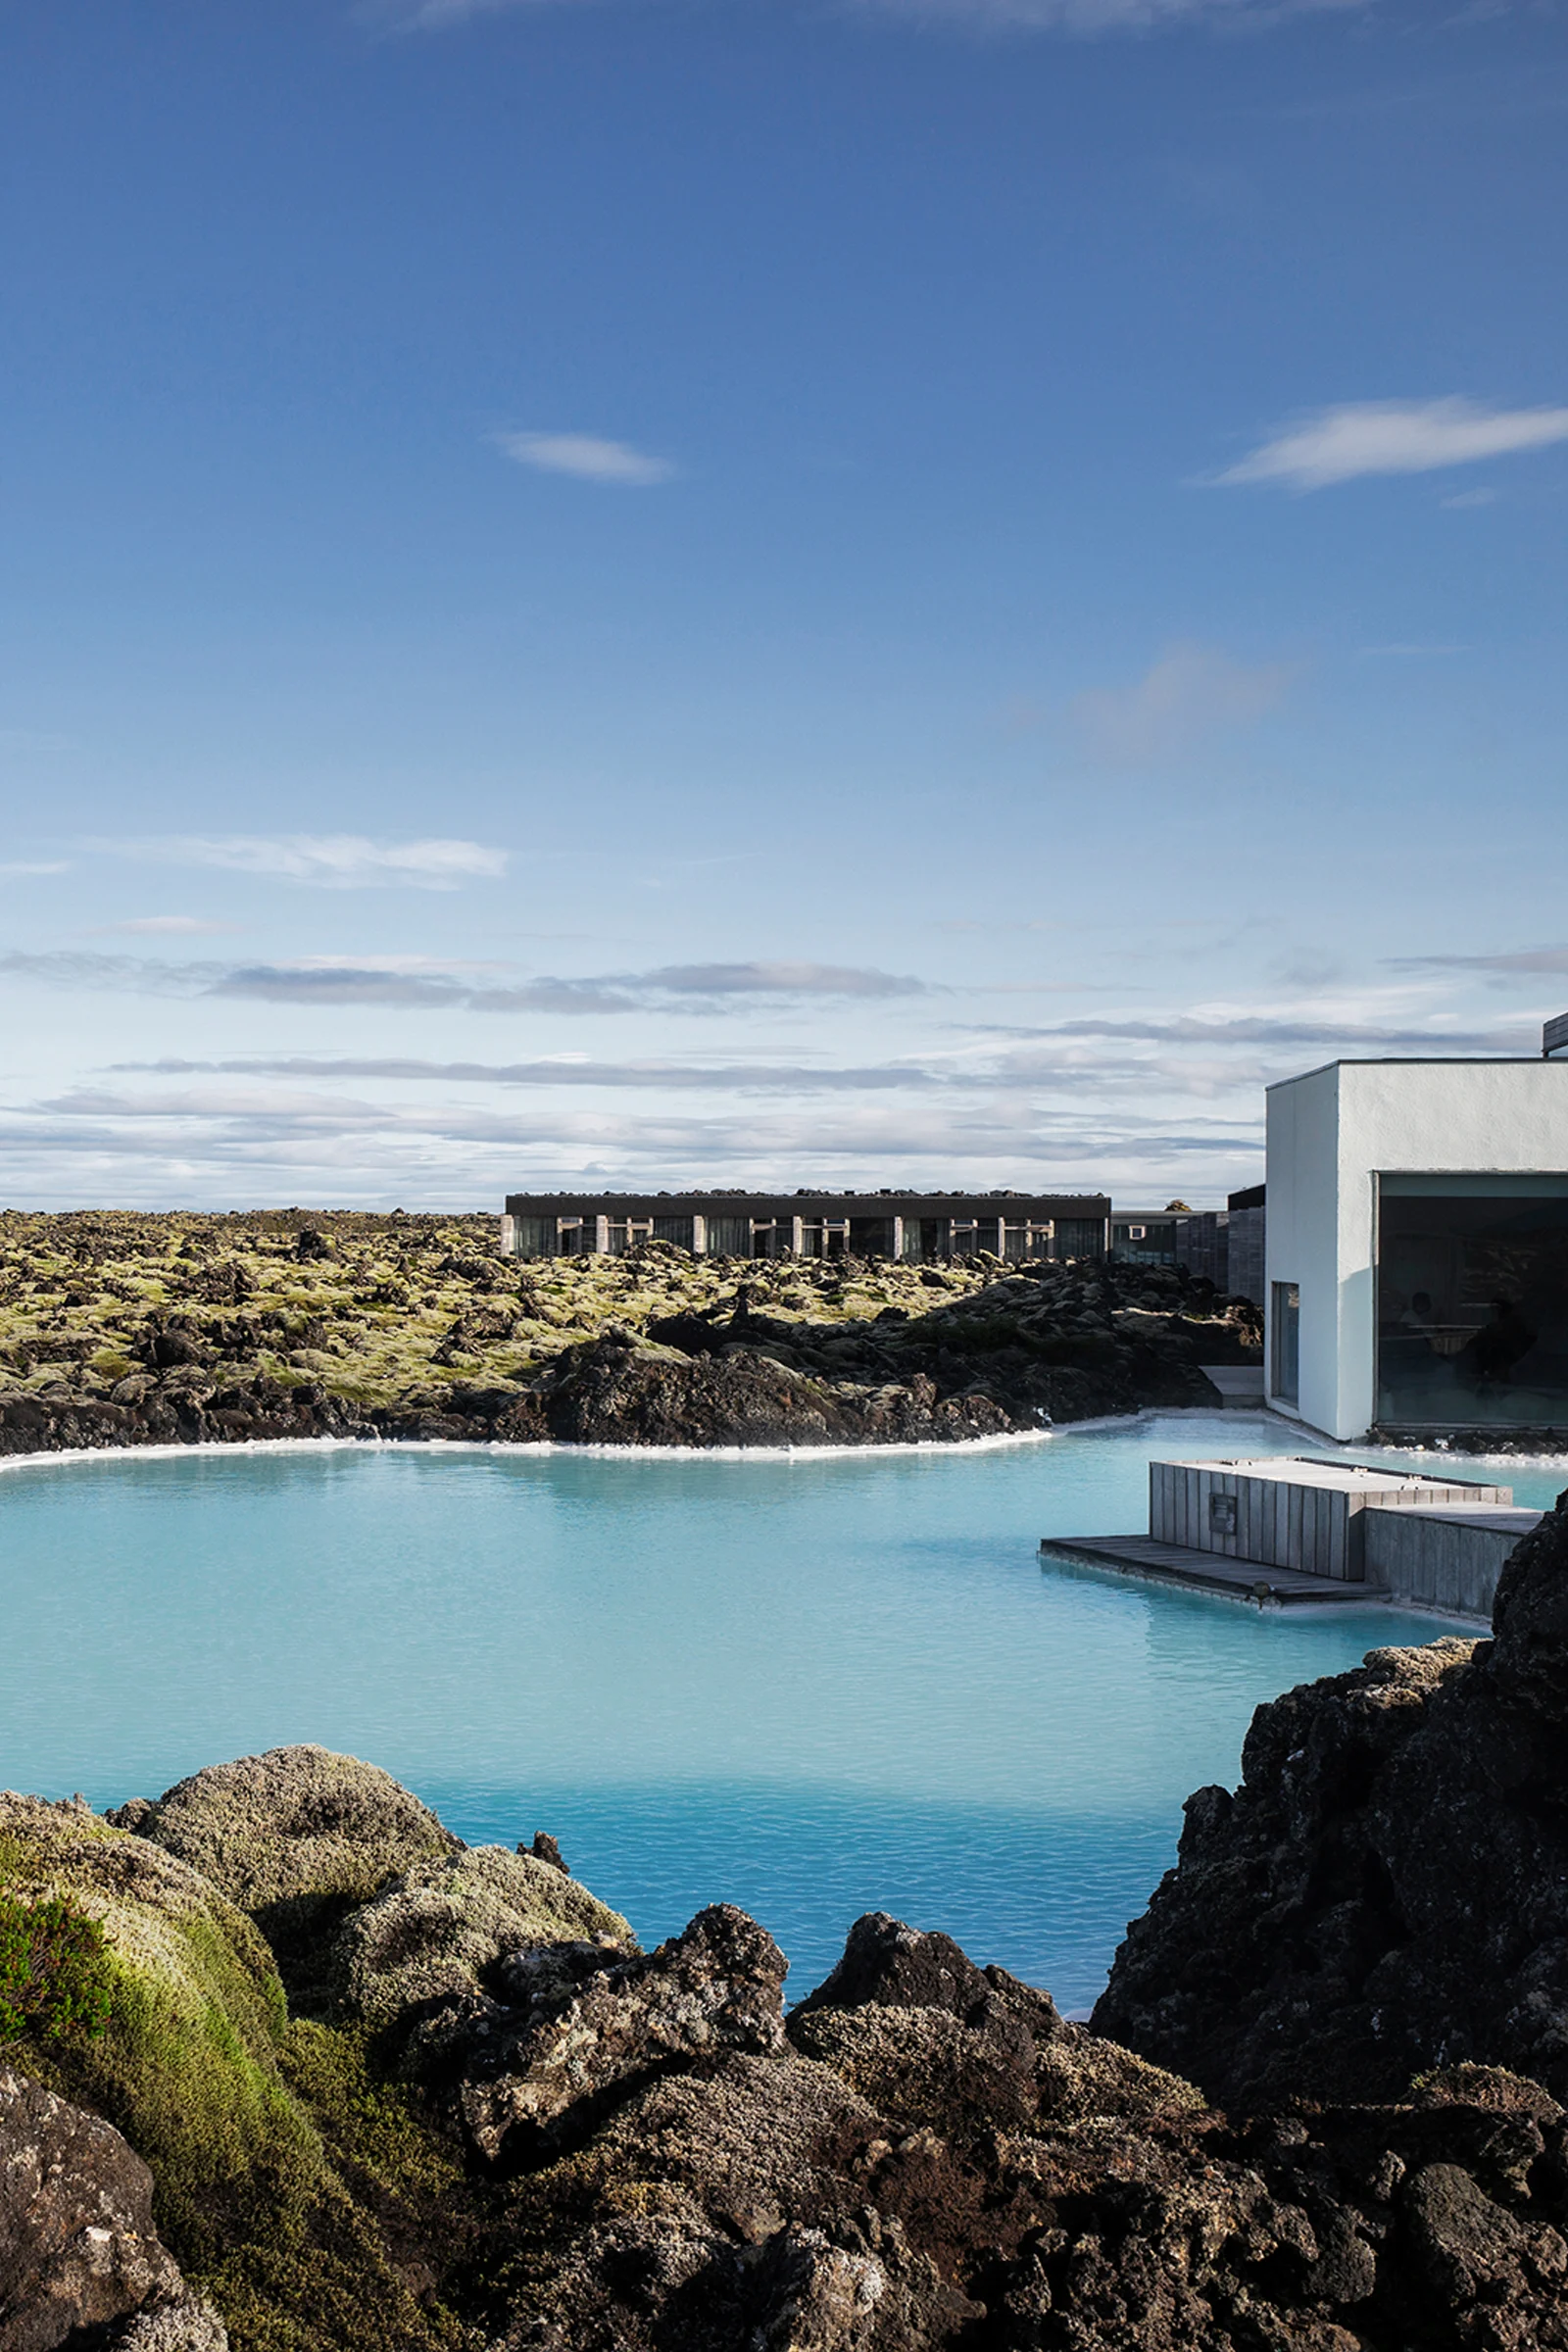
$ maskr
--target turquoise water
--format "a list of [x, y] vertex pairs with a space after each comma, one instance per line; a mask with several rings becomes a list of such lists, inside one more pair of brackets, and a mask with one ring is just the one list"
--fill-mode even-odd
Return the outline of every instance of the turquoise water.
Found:
[[[855, 1916], [874, 1907], [940, 1928], [1082, 2008], [1095, 1998], [1119, 1936], [1173, 1857], [1183, 1796], [1204, 1782], [1233, 1782], [1251, 1708], [1295, 1682], [1353, 1665], [1370, 1646], [1441, 1636], [1441, 1621], [1384, 1610], [1276, 1612], [1038, 1563], [1038, 1538], [1142, 1527], [1151, 1455], [1285, 1450], [1283, 1433], [1249, 1420], [1182, 1415], [999, 1447], [731, 1457], [439, 1448], [266, 1448], [17, 1464], [0, 1476], [0, 1561], [7, 1636], [0, 1653], [0, 1783], [105, 1804], [159, 1790], [200, 1765], [293, 1740], [317, 1740], [385, 1764], [471, 1840], [557, 1835], [573, 1869], [653, 1941], [716, 1898], [742, 1902], [789, 1953], [796, 1996], [826, 1973]], [[1562, 1465], [1509, 1470], [1521, 1501], [1550, 1501]]]

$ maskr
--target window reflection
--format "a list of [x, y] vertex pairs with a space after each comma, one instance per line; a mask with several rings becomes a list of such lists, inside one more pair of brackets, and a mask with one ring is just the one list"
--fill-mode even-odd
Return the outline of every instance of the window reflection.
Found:
[[1378, 1418], [1382, 1423], [1419, 1427], [1568, 1425], [1568, 1176], [1383, 1179], [1380, 1188], [1378, 1266]]

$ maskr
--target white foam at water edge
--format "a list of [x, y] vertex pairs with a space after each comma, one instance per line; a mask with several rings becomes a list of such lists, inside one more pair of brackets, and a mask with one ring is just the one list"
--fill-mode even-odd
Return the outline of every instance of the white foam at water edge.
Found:
[[188, 1457], [215, 1461], [239, 1456], [338, 1451], [355, 1454], [430, 1452], [436, 1454], [646, 1460], [668, 1459], [728, 1462], [857, 1459], [903, 1455], [969, 1454], [1035, 1446], [1077, 1430], [1132, 1427], [1149, 1416], [1142, 1414], [1090, 1423], [1077, 1423], [1031, 1431], [1001, 1433], [968, 1440], [805, 1446], [695, 1446], [582, 1444], [555, 1441], [419, 1440], [324, 1437], [57, 1449], [0, 1457], [0, 1470]]

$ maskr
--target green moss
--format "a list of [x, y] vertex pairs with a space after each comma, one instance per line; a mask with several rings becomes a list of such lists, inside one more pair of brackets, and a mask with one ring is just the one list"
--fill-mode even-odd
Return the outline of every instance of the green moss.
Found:
[[383, 2195], [439, 2212], [449, 2198], [461, 2203], [466, 2171], [453, 2143], [435, 2137], [415, 2115], [411, 2095], [402, 2085], [376, 2081], [369, 2068], [368, 2037], [363, 2032], [330, 2027], [318, 2021], [296, 2019], [290, 2024], [279, 2054], [285, 2080], [311, 2110], [334, 2158], [345, 2170], [372, 2182]]
[[48, 2043], [71, 2035], [96, 2036], [109, 2021], [111, 1996], [103, 1932], [98, 1923], [79, 1911], [68, 1895], [53, 1894], [31, 1903], [0, 1891], [0, 2044], [20, 2039], [24, 2034]]
[[318, 2132], [326, 2163], [311, 2194], [281, 2198], [266, 2230], [233, 2246], [203, 2281], [226, 2316], [236, 2352], [441, 2352], [465, 2343], [466, 2331], [436, 2297], [434, 2276], [405, 2276], [389, 2257], [389, 2245], [437, 2244], [454, 2251], [469, 2232], [473, 2197], [455, 2153], [421, 2125], [403, 2091], [373, 2081], [360, 2036], [297, 2020], [285, 2034], [278, 2056], [288, 2088]]
[[52, 2088], [112, 2120], [153, 2169], [158, 2228], [192, 2280], [210, 2294], [226, 2321], [235, 2352], [456, 2352], [465, 2332], [436, 2300], [437, 2278], [392, 2254], [394, 2246], [461, 2244], [473, 2201], [456, 2157], [423, 2127], [402, 2090], [374, 2082], [356, 2034], [288, 2021], [282, 1986], [268, 1948], [246, 1916], [185, 1861], [76, 1807], [0, 1796], [0, 2000], [27, 1975], [27, 2069]]

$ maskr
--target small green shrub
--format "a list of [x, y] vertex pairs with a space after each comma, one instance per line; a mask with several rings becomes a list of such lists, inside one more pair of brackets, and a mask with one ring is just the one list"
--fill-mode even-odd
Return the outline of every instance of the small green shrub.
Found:
[[64, 1895], [56, 1894], [31, 1903], [0, 1891], [0, 2046], [18, 2040], [26, 2033], [45, 2040], [58, 2040], [71, 2034], [101, 2034], [108, 2021], [111, 2007], [110, 1975], [103, 1929]]

